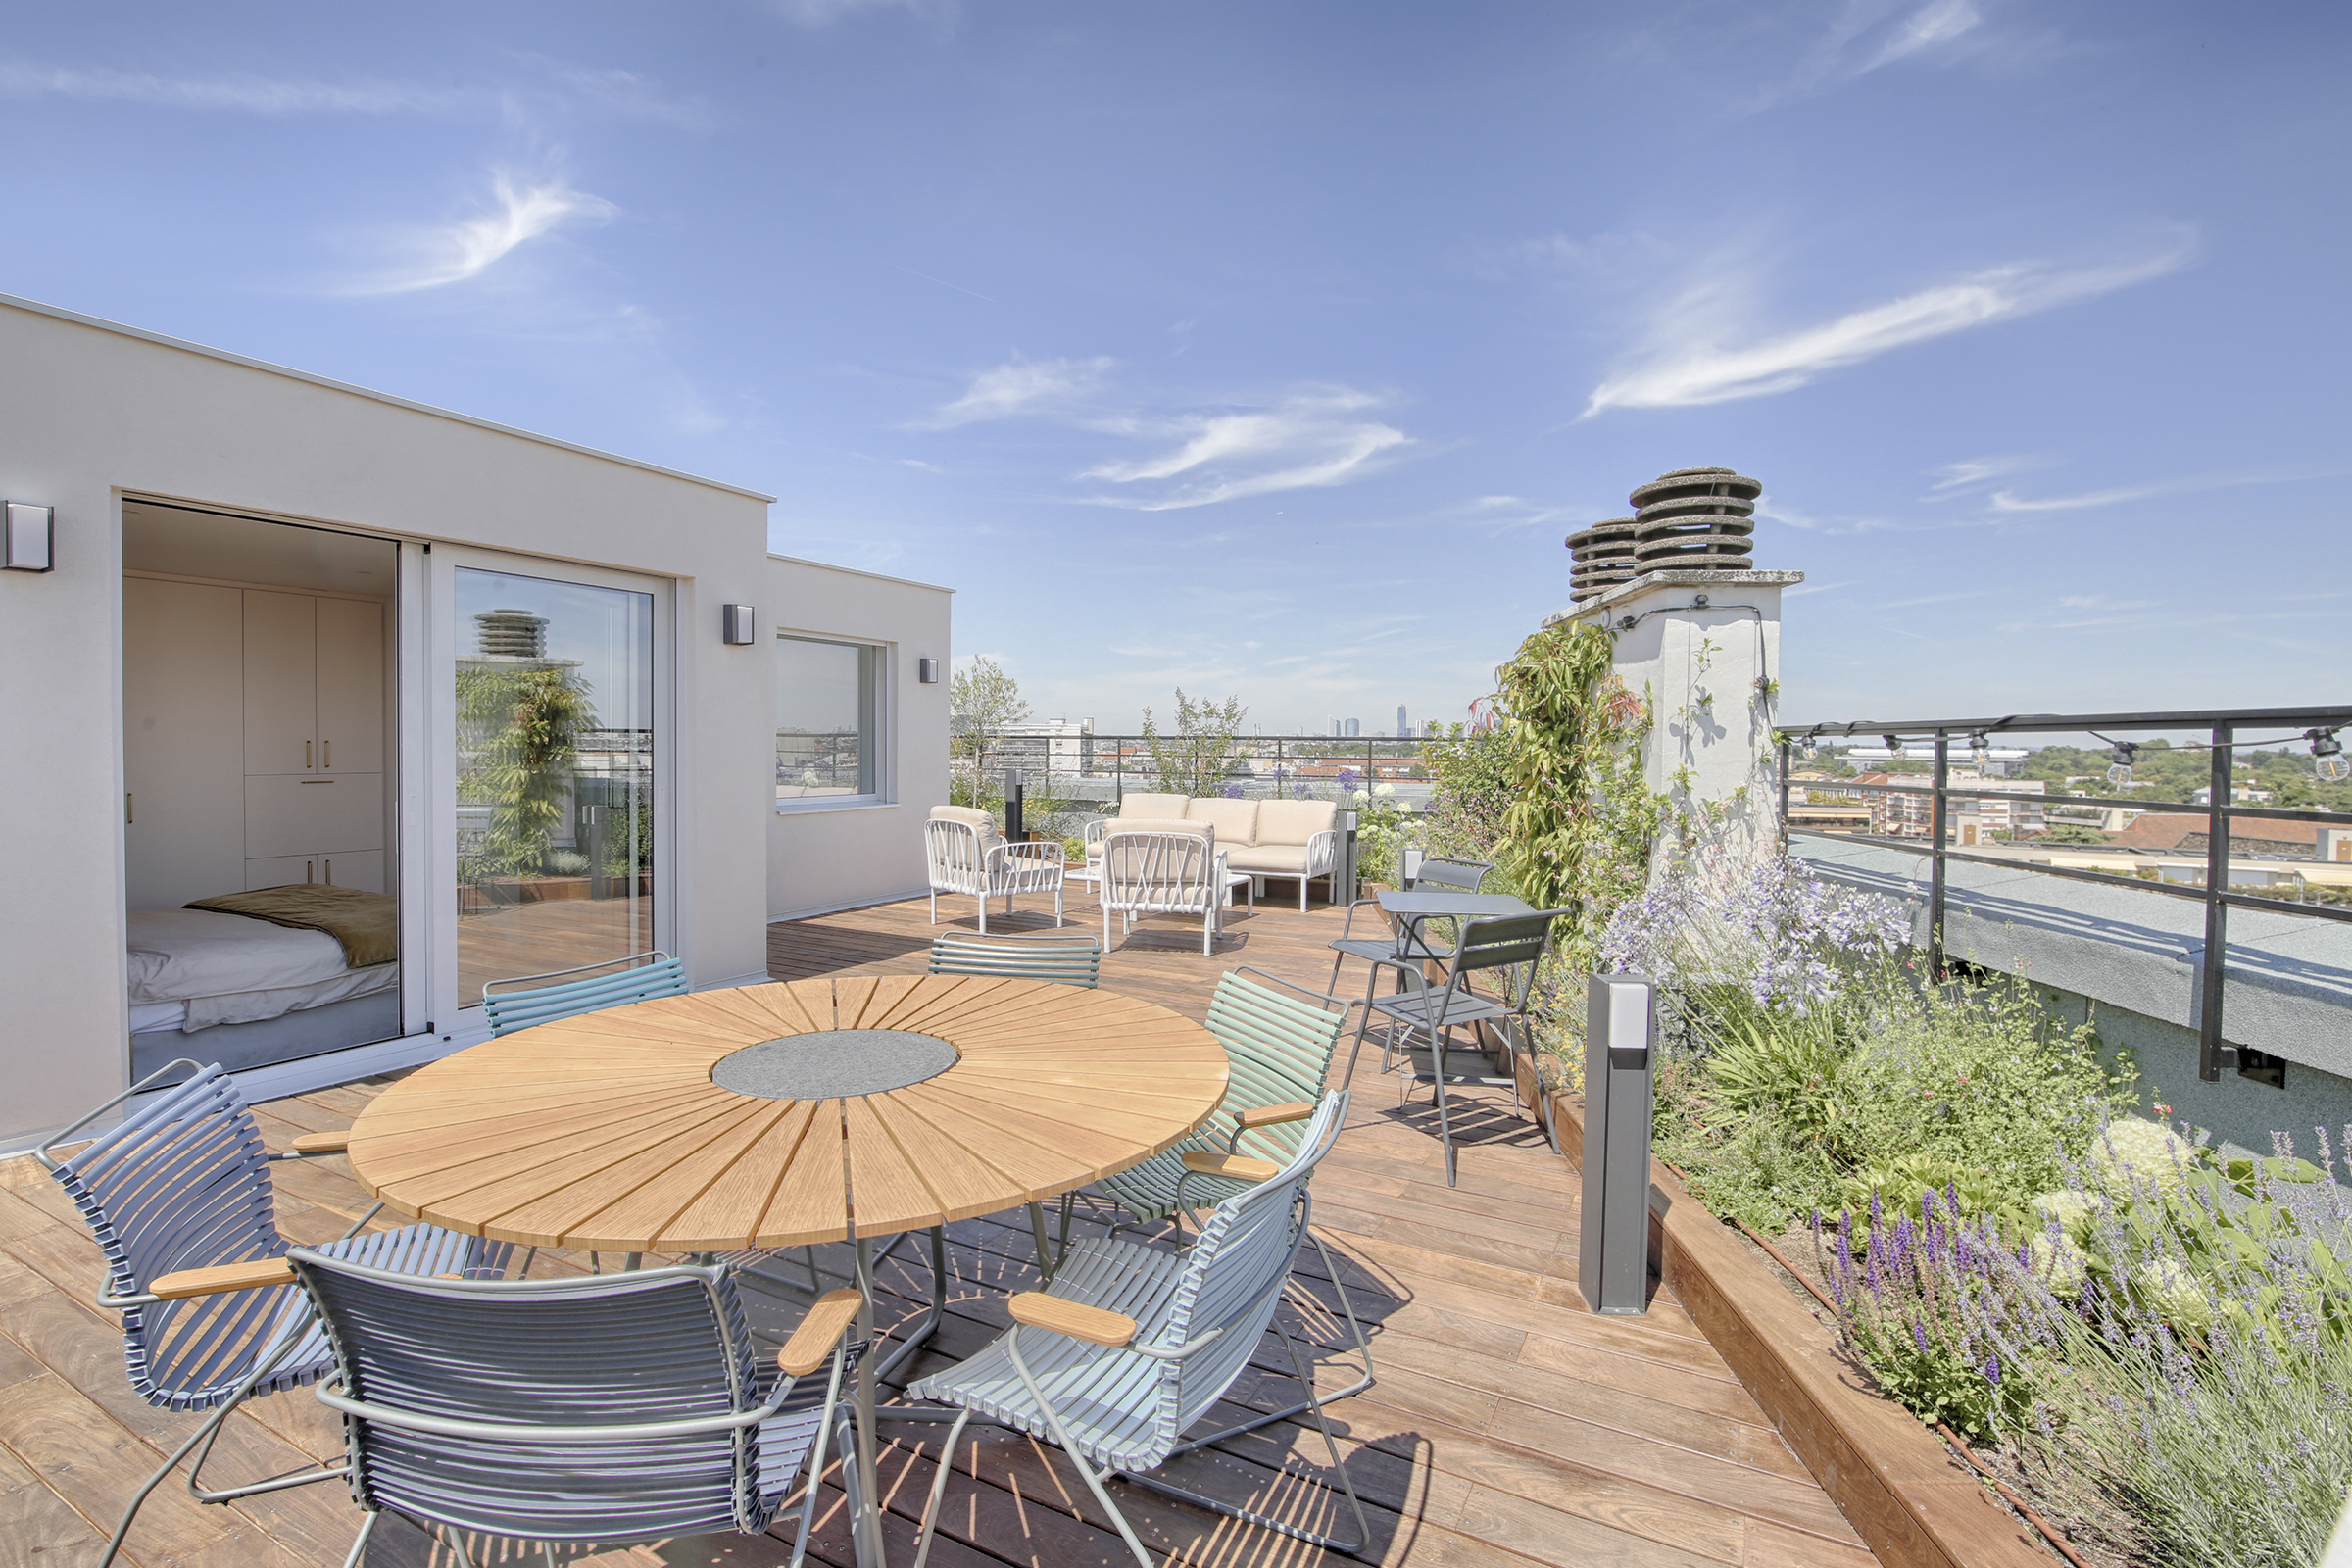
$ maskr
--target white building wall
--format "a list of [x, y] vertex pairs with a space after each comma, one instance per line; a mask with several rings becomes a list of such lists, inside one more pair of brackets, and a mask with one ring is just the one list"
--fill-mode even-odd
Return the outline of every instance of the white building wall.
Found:
[[[884, 707], [884, 803], [846, 805], [789, 804], [773, 811], [767, 831], [766, 907], [771, 921], [922, 894], [926, 887], [920, 826], [931, 807], [948, 801], [951, 589], [781, 557], [770, 557], [760, 640], [774, 663], [774, 635], [790, 633], [880, 643], [888, 650]], [[926, 685], [918, 679], [919, 660], [937, 659], [940, 680]], [[773, 702], [769, 700], [766, 776], [773, 778]]]
[[[55, 507], [57, 569], [44, 575], [0, 571], [0, 994], [8, 998], [0, 1042], [0, 1135], [62, 1124], [126, 1082], [121, 710], [122, 586], [120, 501], [124, 491], [224, 510], [581, 562], [675, 579], [675, 883], [676, 942], [698, 985], [762, 977], [770, 888], [764, 858], [745, 851], [771, 835], [773, 651], [721, 644], [720, 604], [759, 605], [762, 626], [797, 621], [865, 638], [906, 640], [892, 619], [915, 606], [903, 588], [845, 592], [808, 572], [795, 581], [767, 557], [766, 498], [0, 295], [0, 498]], [[890, 858], [887, 833], [838, 834], [843, 849], [812, 881], [843, 900], [854, 885], [902, 891], [921, 878]], [[900, 705], [907, 723], [932, 722], [938, 765], [913, 741], [901, 742], [901, 800], [944, 799], [945, 684]], [[945, 595], [933, 594], [937, 634], [945, 658]]]
[[[1772, 732], [1777, 716], [1782, 592], [1804, 578], [1795, 571], [1706, 572], [1664, 570], [1648, 573], [1585, 603], [1567, 616], [1607, 626], [1616, 638], [1612, 668], [1632, 692], [1649, 701], [1652, 720], [1644, 760], [1646, 788], [1674, 799], [1709, 869], [1729, 877], [1772, 851], [1778, 842], [1777, 761]], [[1672, 837], [1661, 838], [1660, 855], [1676, 853]]]

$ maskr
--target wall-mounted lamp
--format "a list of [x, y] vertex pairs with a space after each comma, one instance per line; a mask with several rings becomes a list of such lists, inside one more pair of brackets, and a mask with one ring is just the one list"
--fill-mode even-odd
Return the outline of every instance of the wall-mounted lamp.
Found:
[[0, 501], [0, 568], [32, 572], [47, 572], [54, 568], [54, 509], [48, 506]]
[[939, 661], [935, 658], [918, 658], [918, 683], [935, 684], [939, 678]]
[[742, 604], [727, 604], [722, 607], [722, 642], [730, 646], [750, 646], [755, 641], [755, 617], [754, 607]]

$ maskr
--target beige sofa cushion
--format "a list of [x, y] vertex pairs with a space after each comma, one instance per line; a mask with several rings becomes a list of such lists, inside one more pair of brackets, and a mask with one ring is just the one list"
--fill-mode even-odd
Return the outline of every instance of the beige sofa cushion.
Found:
[[1177, 818], [1129, 818], [1123, 817], [1106, 824], [1105, 838], [1140, 832], [1173, 832], [1219, 840], [1212, 823]]
[[1144, 818], [1167, 820], [1181, 820], [1186, 816], [1187, 797], [1177, 794], [1128, 793], [1120, 801], [1119, 819]]
[[1268, 800], [1259, 804], [1254, 843], [1258, 846], [1305, 846], [1313, 834], [1332, 829], [1337, 808], [1333, 802]]
[[959, 822], [979, 829], [985, 838], [997, 831], [994, 817], [985, 809], [945, 805], [932, 807], [929, 814], [932, 819]]
[[1300, 875], [1305, 870], [1307, 850], [1304, 846], [1258, 845], [1234, 850], [1227, 857], [1228, 870], [1238, 872], [1291, 876]]
[[1212, 823], [1220, 847], [1245, 847], [1254, 842], [1259, 812], [1260, 802], [1250, 799], [1219, 798], [1190, 798], [1183, 814], [1187, 821]]

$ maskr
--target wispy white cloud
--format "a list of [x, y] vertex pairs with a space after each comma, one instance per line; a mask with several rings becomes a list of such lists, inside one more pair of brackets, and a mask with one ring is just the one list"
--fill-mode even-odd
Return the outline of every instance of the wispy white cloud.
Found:
[[2006, 489], [1994, 492], [1988, 500], [1992, 511], [1999, 514], [2031, 514], [2093, 509], [2121, 503], [2208, 490], [2288, 482], [2330, 476], [2345, 471], [2340, 467], [2299, 466], [2268, 470], [2243, 470], [2193, 475], [2057, 497], [2027, 498]]
[[796, 24], [813, 29], [856, 15], [886, 10], [902, 10], [918, 17], [944, 20], [953, 16], [955, 8], [951, 0], [776, 0], [776, 10]]
[[1902, 61], [1942, 62], [1998, 47], [1986, 25], [1985, 13], [1976, 0], [1929, 0], [1916, 4], [1903, 0], [1845, 0], [1838, 15], [1806, 50], [1792, 72], [1767, 86], [1748, 107], [1761, 109], [1828, 90]]
[[1960, 461], [1929, 470], [1935, 481], [1931, 486], [1930, 500], [1947, 500], [1954, 494], [1996, 478], [2048, 466], [2048, 460], [2027, 455], [1999, 455]]
[[351, 287], [358, 293], [405, 293], [444, 286], [473, 278], [527, 242], [569, 222], [609, 220], [619, 210], [606, 199], [574, 190], [559, 179], [526, 184], [508, 172], [493, 174], [490, 210], [416, 235], [407, 244], [408, 260]]
[[396, 80], [322, 81], [239, 73], [206, 75], [174, 75], [108, 68], [75, 67], [21, 59], [0, 61], [0, 98], [55, 97], [164, 108], [285, 117], [316, 115], [514, 116], [562, 104], [708, 132], [714, 122], [709, 109], [697, 100], [673, 97], [638, 74], [526, 54], [516, 57], [526, 70], [514, 80], [493, 84], [447, 86]]
[[1013, 360], [976, 375], [962, 394], [917, 423], [920, 428], [943, 429], [980, 421], [1020, 417], [1084, 418], [1097, 402], [1103, 379], [1115, 362], [1107, 356], [1088, 359]]
[[1900, 347], [2087, 299], [2162, 275], [2184, 264], [2193, 248], [2183, 237], [2158, 251], [2126, 261], [2068, 269], [2024, 262], [1992, 269], [1855, 311], [1819, 324], [1731, 347], [1720, 325], [1726, 301], [1740, 294], [1743, 279], [1704, 276], [1660, 314], [1650, 344], [1632, 366], [1602, 382], [1590, 396], [1586, 418], [1609, 409], [1705, 405], [1794, 390], [1832, 369], [1857, 364]]
[[1107, 504], [1149, 511], [1183, 509], [1290, 490], [1337, 485], [1364, 476], [1385, 457], [1412, 439], [1390, 424], [1363, 416], [1386, 400], [1344, 387], [1295, 394], [1260, 412], [1188, 416], [1173, 421], [1185, 437], [1172, 449], [1137, 461], [1104, 463], [1079, 475], [1123, 486], [1176, 480], [1181, 482], [1135, 495], [1097, 498]]
[[1826, 583], [1804, 583], [1784, 590], [1784, 598], [1825, 593], [1853, 586], [1853, 580]]

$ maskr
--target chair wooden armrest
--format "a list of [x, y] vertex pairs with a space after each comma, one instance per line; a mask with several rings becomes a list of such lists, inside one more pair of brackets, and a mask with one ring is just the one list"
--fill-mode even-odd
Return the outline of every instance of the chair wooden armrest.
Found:
[[1123, 1347], [1132, 1342], [1140, 1328], [1134, 1319], [1126, 1315], [1054, 1297], [1042, 1292], [1022, 1292], [1010, 1296], [1006, 1306], [1015, 1323], [1113, 1348]]
[[858, 1290], [846, 1288], [830, 1292], [818, 1298], [776, 1356], [780, 1369], [795, 1378], [806, 1376], [823, 1364], [857, 1317], [863, 1301]]
[[1239, 1129], [1246, 1131], [1255, 1128], [1311, 1118], [1317, 1109], [1315, 1103], [1306, 1102], [1294, 1102], [1266, 1105], [1243, 1111], [1238, 1118]]
[[288, 1259], [276, 1257], [172, 1272], [150, 1281], [146, 1293], [162, 1299], [178, 1299], [241, 1290], [292, 1284], [295, 1277]]
[[299, 1135], [290, 1142], [289, 1149], [296, 1155], [306, 1155], [344, 1152], [348, 1146], [350, 1134], [348, 1129], [340, 1131], [307, 1133]]
[[1189, 1171], [1250, 1182], [1261, 1182], [1277, 1176], [1282, 1168], [1270, 1161], [1246, 1156], [1195, 1150], [1185, 1152], [1182, 1156], [1183, 1162]]

